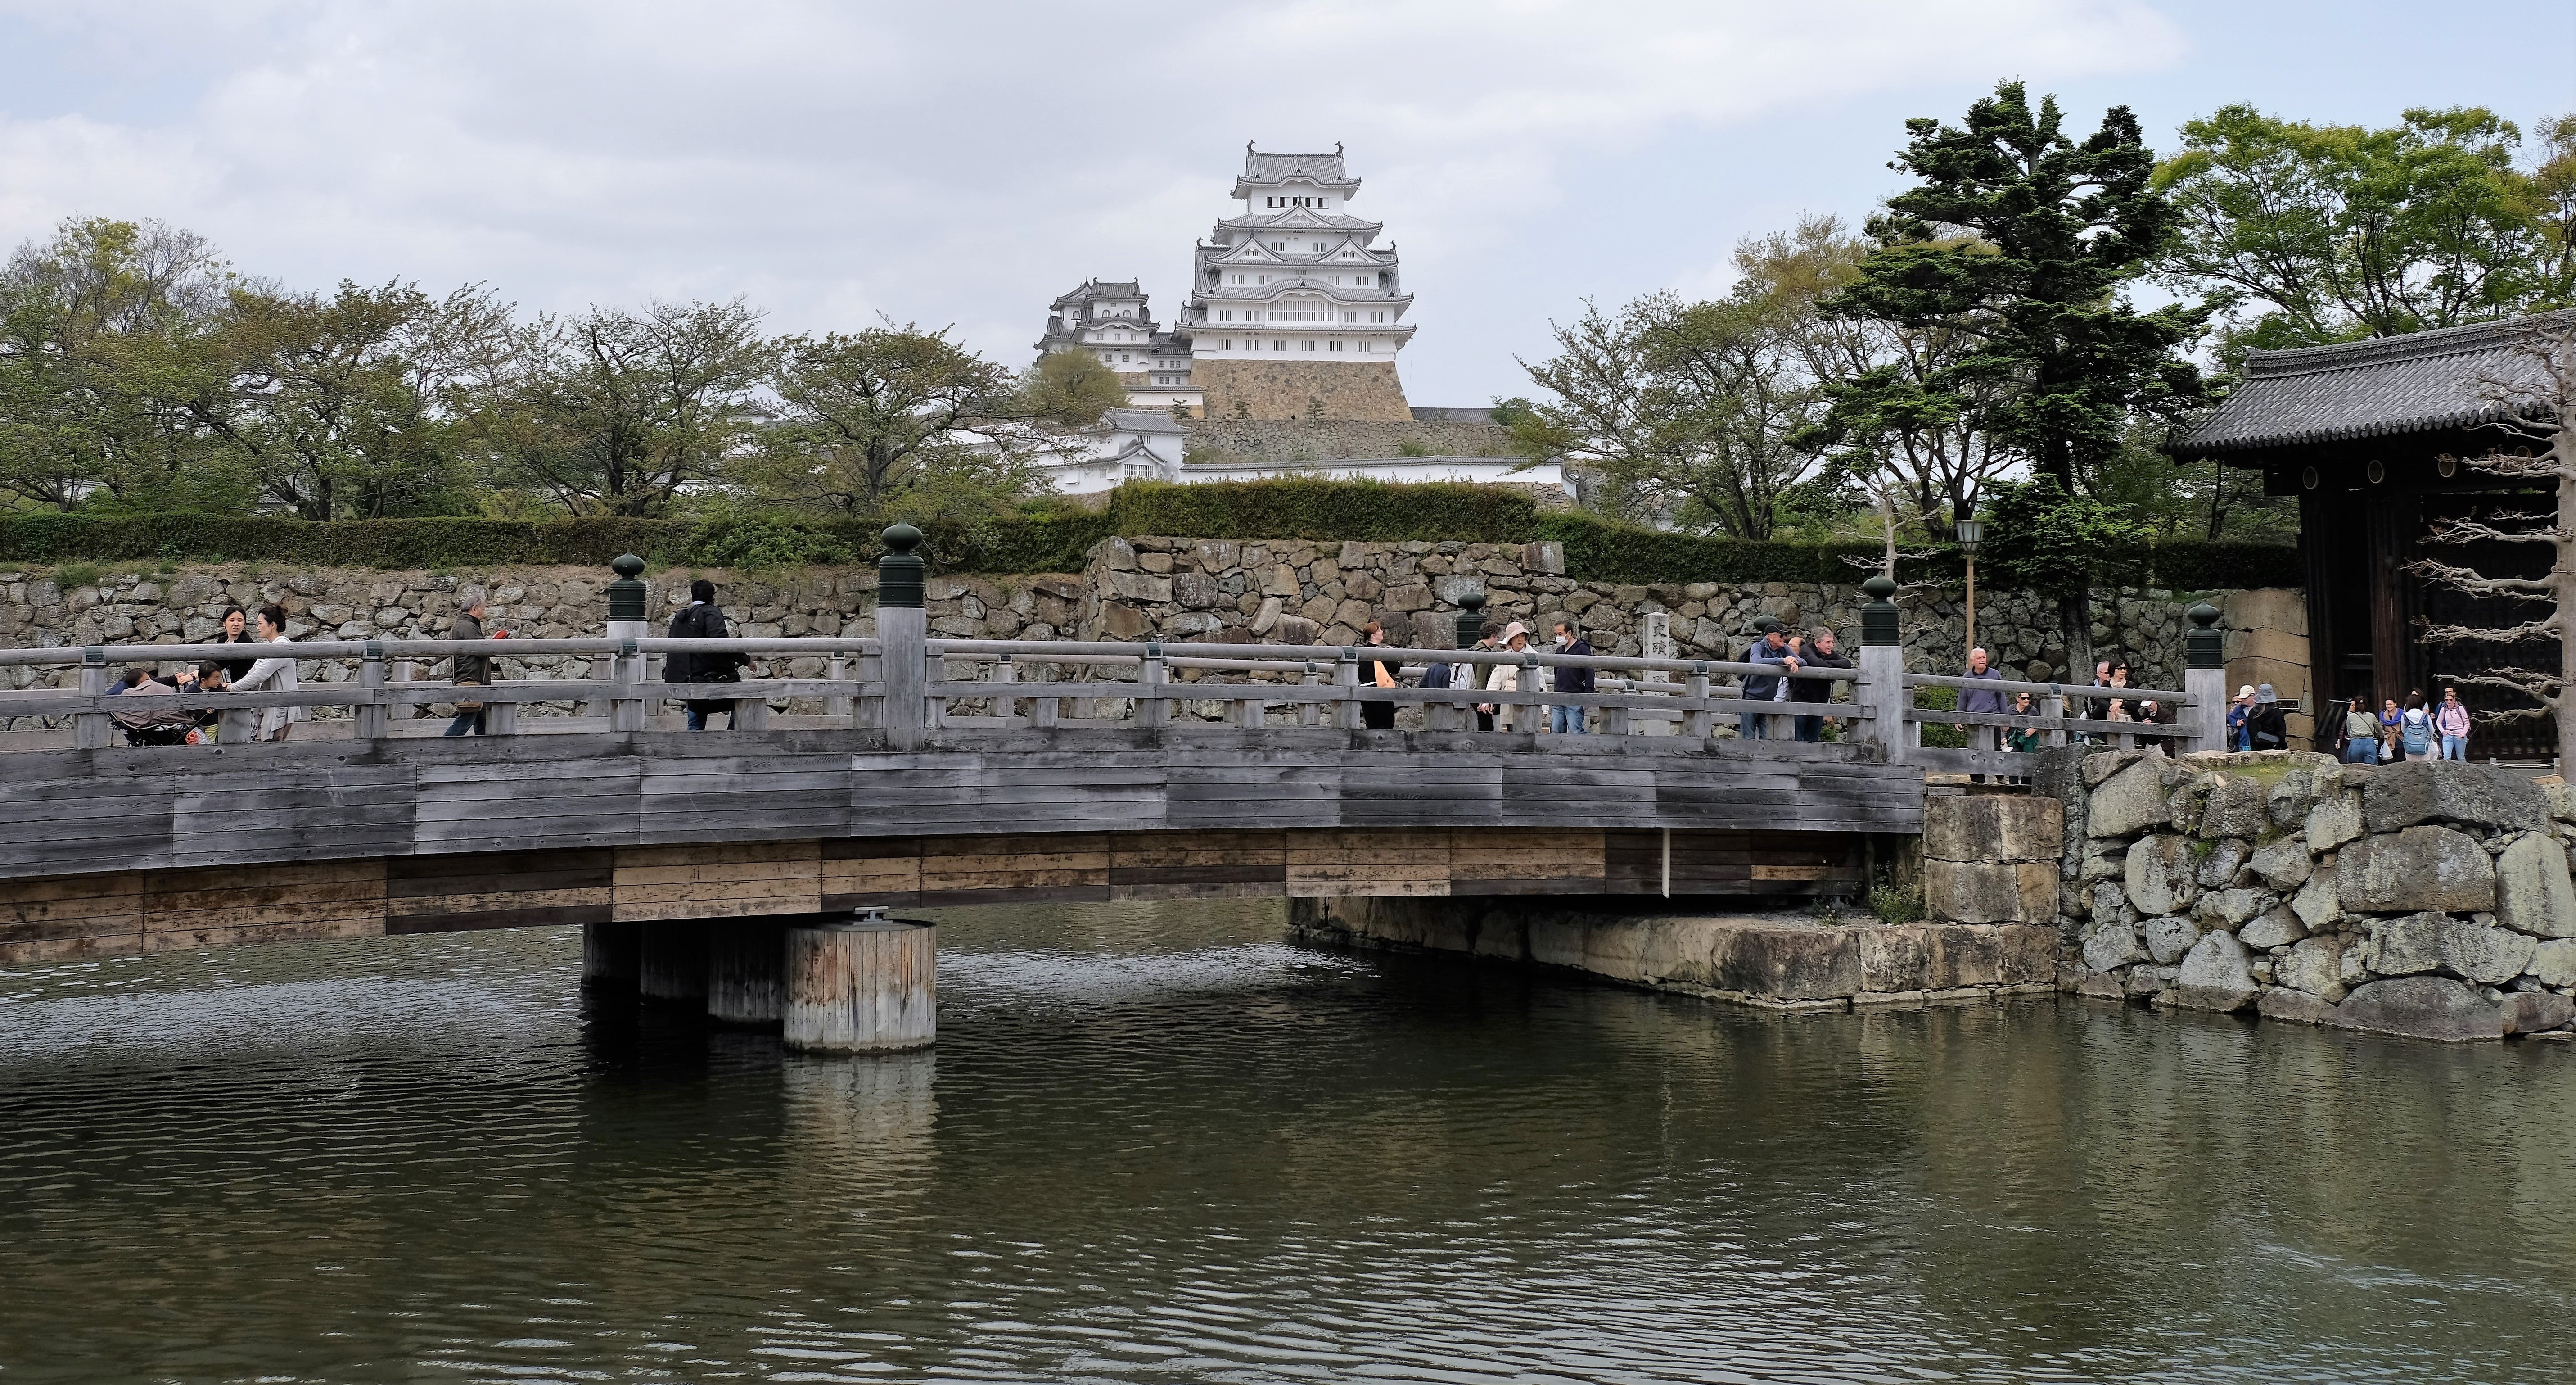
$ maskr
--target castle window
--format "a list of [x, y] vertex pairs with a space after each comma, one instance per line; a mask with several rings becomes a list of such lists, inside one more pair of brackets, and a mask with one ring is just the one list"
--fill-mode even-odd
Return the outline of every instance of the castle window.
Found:
[[1342, 314], [1342, 321], [1346, 323], [1356, 323], [1357, 319], [1357, 312], [1347, 311]]
[[1234, 320], [1234, 315], [1233, 310], [1220, 310], [1219, 317], [1219, 321], [1230, 321]]
[[1300, 348], [1302, 351], [1311, 352], [1316, 349], [1315, 342], [1312, 338], [1300, 340]]
[[1241, 285], [1245, 283], [1247, 277], [1243, 274], [1238, 273], [1231, 276], [1231, 283], [1237, 285]]
[[1358, 349], [1363, 352], [1368, 352], [1373, 351], [1373, 342], [1364, 338], [1359, 344]]
[[1284, 340], [1273, 340], [1272, 345], [1272, 349], [1276, 352], [1284, 352], [1288, 350], [1288, 343]]
[[1386, 314], [1382, 311], [1371, 313], [1371, 321], [1374, 323], [1383, 323], [1386, 319]]
[[1330, 343], [1330, 350], [1334, 352], [1342, 352], [1346, 348], [1343, 339], [1335, 338]]

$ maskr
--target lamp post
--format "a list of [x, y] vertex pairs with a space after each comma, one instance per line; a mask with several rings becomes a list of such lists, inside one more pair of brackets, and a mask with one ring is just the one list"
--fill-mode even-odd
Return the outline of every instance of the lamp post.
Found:
[[1974, 560], [1982, 538], [1983, 523], [1971, 515], [1963, 514], [1954, 523], [1957, 544], [1966, 560], [1966, 595], [1965, 614], [1966, 648], [1976, 648], [1975, 631], [1975, 607]]

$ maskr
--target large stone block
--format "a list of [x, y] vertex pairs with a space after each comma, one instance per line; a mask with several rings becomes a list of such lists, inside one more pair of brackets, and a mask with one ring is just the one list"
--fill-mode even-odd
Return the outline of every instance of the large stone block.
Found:
[[2263, 993], [2257, 1007], [2259, 1013], [2266, 1019], [2315, 1024], [2328, 1023], [2334, 1008], [2332, 1002], [2316, 994], [2286, 987], [2275, 987]]
[[2552, 836], [2537, 833], [2517, 840], [2496, 858], [2497, 916], [2503, 926], [2540, 938], [2576, 938], [2576, 881], [2572, 881], [2566, 851]]
[[2391, 913], [2436, 910], [2467, 913], [2491, 911], [2495, 906], [2496, 882], [2492, 861], [2475, 839], [2445, 826], [2410, 826], [2394, 833], [2376, 832], [2343, 849], [2338, 856], [2337, 887], [2344, 909]]
[[1718, 988], [1792, 1000], [1827, 999], [1861, 993], [1863, 978], [1855, 929], [1782, 929], [1732, 929], [1716, 951], [1709, 983]]
[[2260, 951], [2293, 944], [2306, 936], [2307, 929], [2292, 908], [2285, 906], [2275, 908], [2245, 923], [2238, 931], [2239, 940], [2250, 949]]
[[2501, 1006], [2502, 1027], [2505, 1034], [2524, 1034], [2542, 1032], [2567, 1026], [2576, 1016], [2576, 1001], [2566, 996], [2542, 992], [2523, 992], [2505, 996]]
[[2048, 921], [2056, 916], [2058, 872], [2055, 861], [1974, 863], [1926, 859], [1922, 868], [1927, 908], [1934, 918], [1965, 923], [2034, 923]]
[[2301, 885], [2310, 875], [2313, 862], [2303, 835], [2294, 834], [2279, 838], [2257, 850], [2249, 861], [2254, 874], [2276, 890], [2289, 891]]
[[2202, 839], [2213, 840], [2230, 837], [2252, 839], [2262, 835], [2269, 825], [2267, 801], [2270, 786], [2260, 780], [2231, 774], [2211, 790], [2200, 814], [2197, 831]]
[[2439, 821], [2532, 831], [2546, 828], [2549, 818], [2548, 800], [2537, 785], [2513, 771], [2456, 761], [2408, 761], [2378, 768], [2365, 779], [2363, 790], [2366, 830], [2377, 835], [2418, 824]]
[[2463, 982], [2448, 977], [2409, 976], [2359, 985], [2336, 1009], [2328, 1023], [2349, 1029], [2443, 1041], [2461, 1041], [2502, 1038], [2504, 1030], [2501, 1005], [2485, 1000]]
[[2139, 930], [2151, 959], [2158, 964], [2178, 964], [2202, 936], [2202, 930], [2191, 918], [2177, 916], [2168, 916], [2144, 920]]
[[2241, 888], [2214, 892], [2204, 895], [2193, 908], [2194, 916], [2209, 927], [2232, 930], [2269, 909], [2278, 898], [2256, 889]]
[[1928, 796], [1924, 802], [1923, 851], [1927, 859], [1979, 863], [2039, 861], [2056, 862], [2063, 852], [2064, 806], [2055, 799], [2027, 795], [1959, 794]]
[[2164, 915], [2187, 909], [2199, 893], [2194, 874], [2193, 844], [2189, 838], [2161, 833], [2133, 843], [2123, 863], [2123, 891], [2130, 905], [2142, 916]]
[[2107, 972], [2143, 960], [2146, 956], [2141, 946], [2138, 927], [2130, 922], [2096, 922], [2085, 935], [2081, 947], [2081, 957], [2085, 968], [2095, 972]]
[[2170, 759], [2146, 756], [2104, 780], [2091, 794], [2087, 832], [2094, 837], [2122, 837], [2170, 821], [2168, 795], [2179, 773]]
[[2331, 866], [2318, 866], [2290, 903], [2291, 907], [2309, 931], [2317, 931], [2343, 918], [2335, 868]]
[[[2257, 588], [2232, 592], [2222, 599], [2222, 626], [2232, 632], [2272, 631], [2303, 638], [2308, 634], [2304, 591], [2294, 588]], [[2298, 662], [2305, 664], [2307, 656], [2303, 646], [2299, 652]]]
[[2497, 986], [2522, 974], [2534, 954], [2534, 940], [2519, 933], [2473, 920], [2446, 917], [2441, 929], [2441, 970], [2473, 982]]
[[2304, 939], [2292, 945], [2290, 952], [2275, 962], [2275, 976], [2279, 984], [2319, 996], [2329, 1003], [2339, 1002], [2348, 992], [2339, 978], [2341, 956], [2349, 940], [2341, 934]]
[[2238, 838], [2227, 838], [2210, 845], [2205, 855], [2201, 855], [2193, 878], [2205, 888], [2221, 889], [2237, 884], [2237, 874], [2245, 868], [2251, 855], [2250, 843]]
[[2526, 972], [2545, 985], [2560, 987], [2576, 986], [2576, 938], [2543, 942], [2536, 946]]
[[2349, 789], [2324, 797], [2310, 808], [2304, 826], [2306, 843], [2311, 853], [2324, 853], [2361, 836], [2364, 830], [2362, 794], [2358, 791]]
[[2370, 972], [2382, 976], [2397, 976], [2432, 972], [2442, 965], [2443, 929], [2451, 920], [2439, 912], [2425, 912], [2401, 918], [2372, 920], [2362, 955], [2362, 965]]
[[2171, 1002], [2184, 1008], [2229, 1012], [2240, 1009], [2255, 1001], [2257, 990], [2243, 946], [2226, 933], [2209, 933], [2196, 942], [2182, 960]]

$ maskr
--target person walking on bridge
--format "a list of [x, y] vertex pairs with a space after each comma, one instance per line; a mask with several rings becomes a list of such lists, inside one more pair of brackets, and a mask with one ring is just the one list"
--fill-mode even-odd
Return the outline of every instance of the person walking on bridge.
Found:
[[[1536, 725], [1535, 719], [1544, 714], [1537, 707], [1495, 703], [1482, 706], [1486, 724], [1479, 729], [1513, 730], [1518, 725]], [[1486, 691], [1519, 691], [1519, 668], [1506, 662], [1492, 665], [1485, 684]], [[1518, 654], [1527, 648], [1527, 627], [1514, 621], [1500, 632], [1501, 648]]]
[[[1364, 638], [1373, 655], [1362, 667], [1360, 673], [1364, 684], [1382, 689], [1393, 689], [1400, 685], [1401, 662], [1385, 657], [1386, 641], [1382, 623], [1372, 620], [1364, 627]], [[1364, 729], [1394, 729], [1397, 706], [1393, 701], [1366, 700], [1361, 703], [1361, 715]]]
[[[725, 619], [716, 604], [716, 586], [702, 577], [691, 584], [692, 603], [672, 619], [667, 635], [673, 639], [721, 639], [730, 638]], [[671, 655], [666, 662], [665, 681], [674, 683], [719, 684], [740, 682], [740, 669], [749, 662], [748, 656], [738, 653], [683, 653]], [[711, 715], [726, 715], [729, 728], [736, 722], [733, 701], [723, 698], [694, 698], [686, 701], [686, 730], [703, 732]]]
[[[233, 680], [232, 691], [254, 691], [264, 688], [273, 692], [295, 692], [299, 687], [297, 662], [289, 653], [258, 658], [246, 673]], [[287, 740], [293, 724], [305, 718], [301, 706], [274, 706], [260, 709], [253, 739], [274, 742]], [[287, 618], [282, 606], [274, 603], [262, 606], [258, 614], [258, 644], [281, 645], [289, 642], [284, 628]]]
[[[480, 587], [467, 587], [459, 595], [460, 612], [452, 623], [448, 638], [458, 641], [480, 641], [486, 637], [481, 623], [486, 607], [486, 594]], [[458, 688], [488, 687], [492, 678], [489, 657], [476, 654], [454, 656], [451, 683]], [[457, 715], [443, 736], [486, 735], [486, 705], [460, 694], [456, 704]]]
[[[1553, 690], [1561, 694], [1592, 694], [1597, 688], [1595, 670], [1586, 667], [1560, 666], [1553, 670]], [[1580, 705], [1557, 705], [1549, 708], [1550, 728], [1556, 734], [1586, 734], [1586, 709]], [[1554, 641], [1560, 653], [1581, 657], [1594, 655], [1594, 649], [1571, 622], [1561, 621], [1554, 626]]]

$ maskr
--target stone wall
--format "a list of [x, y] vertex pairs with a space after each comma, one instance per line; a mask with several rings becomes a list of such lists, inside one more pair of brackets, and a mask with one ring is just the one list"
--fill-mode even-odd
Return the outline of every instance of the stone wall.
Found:
[[2576, 841], [2576, 796], [2563, 781], [2462, 763], [2418, 762], [2370, 769], [2303, 752], [2168, 757], [2127, 752], [2075, 757], [2057, 751], [2065, 801], [2064, 909], [2081, 993], [2444, 1040], [2568, 1030], [2576, 1002], [2576, 897], [2567, 853]]
[[1206, 418], [1305, 419], [1410, 421], [1411, 416], [1392, 356], [1378, 360], [1261, 360], [1199, 359], [1192, 364], [1192, 383], [1202, 390]]
[[1361, 420], [1255, 419], [1216, 417], [1187, 423], [1189, 451], [1216, 460], [1289, 463], [1341, 459], [1390, 459], [1407, 455], [1458, 456], [1516, 456], [1508, 430], [1488, 422]]
[[[1357, 643], [1368, 620], [1384, 623], [1392, 644], [1449, 648], [1460, 594], [1482, 590], [1490, 614], [1544, 631], [1558, 619], [1575, 618], [1604, 654], [1637, 654], [1648, 613], [1665, 612], [1679, 658], [1740, 657], [1765, 618], [1798, 626], [1829, 625], [1853, 646], [1863, 597], [1854, 584], [1620, 584], [1576, 581], [1564, 576], [1561, 545], [1330, 541], [1242, 541], [1143, 536], [1106, 540], [1088, 554], [1080, 638]], [[2105, 594], [2095, 602], [2097, 651], [2129, 657], [2135, 686], [2181, 687], [2186, 602], [2164, 592]], [[2024, 592], [1981, 593], [1978, 634], [2008, 675], [2052, 682], [2065, 679], [2063, 643], [2055, 627], [2055, 604]], [[1954, 672], [1964, 666], [1963, 615], [1956, 593], [1917, 588], [1900, 593], [1909, 669]]]

